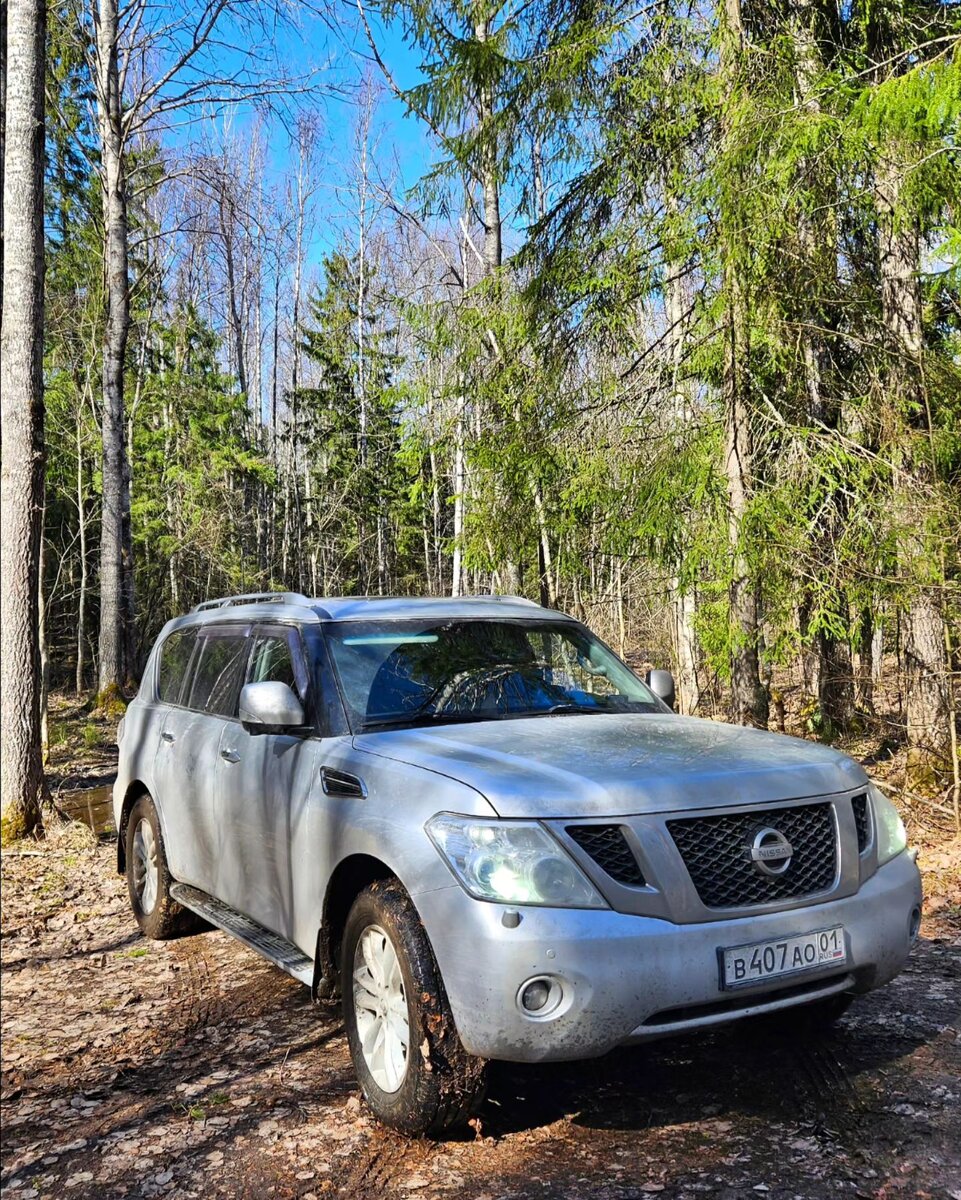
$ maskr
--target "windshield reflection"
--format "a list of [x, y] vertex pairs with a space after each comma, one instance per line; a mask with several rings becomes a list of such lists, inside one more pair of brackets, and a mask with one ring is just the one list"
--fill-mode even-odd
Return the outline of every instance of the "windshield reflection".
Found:
[[328, 640], [341, 689], [354, 731], [582, 713], [648, 713], [661, 711], [651, 691], [602, 643], [577, 624], [561, 621], [449, 619], [429, 621], [343, 622], [327, 628]]

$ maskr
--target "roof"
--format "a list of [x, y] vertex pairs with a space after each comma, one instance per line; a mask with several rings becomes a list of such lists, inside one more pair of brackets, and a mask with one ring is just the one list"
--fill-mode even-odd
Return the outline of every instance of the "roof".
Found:
[[543, 607], [523, 597], [495, 595], [477, 595], [461, 597], [393, 597], [367, 596], [311, 598], [297, 593], [278, 592], [231, 596], [207, 601], [195, 607], [191, 615], [200, 615], [208, 621], [222, 619], [227, 616], [243, 616], [258, 620], [282, 618], [313, 621], [390, 620], [429, 618], [501, 618], [511, 616], [521, 619], [567, 619], [564, 614]]

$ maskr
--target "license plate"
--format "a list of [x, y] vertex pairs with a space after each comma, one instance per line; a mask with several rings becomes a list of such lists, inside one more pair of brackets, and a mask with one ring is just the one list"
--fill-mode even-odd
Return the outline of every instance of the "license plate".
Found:
[[724, 988], [735, 988], [832, 965], [842, 965], [848, 960], [843, 925], [834, 927], [814, 932], [723, 949], [718, 953], [721, 960], [721, 983]]

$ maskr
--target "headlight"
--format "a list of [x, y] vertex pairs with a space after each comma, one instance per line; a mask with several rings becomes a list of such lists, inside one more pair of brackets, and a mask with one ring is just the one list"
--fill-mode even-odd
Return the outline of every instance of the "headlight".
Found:
[[878, 849], [878, 864], [882, 865], [889, 861], [906, 849], [907, 837], [903, 822], [895, 806], [876, 785], [872, 784], [869, 789], [874, 815]]
[[543, 828], [535, 822], [487, 820], [441, 813], [427, 823], [426, 830], [440, 853], [466, 891], [475, 898], [488, 901], [560, 907], [589, 908], [607, 907], [606, 903], [577, 865]]

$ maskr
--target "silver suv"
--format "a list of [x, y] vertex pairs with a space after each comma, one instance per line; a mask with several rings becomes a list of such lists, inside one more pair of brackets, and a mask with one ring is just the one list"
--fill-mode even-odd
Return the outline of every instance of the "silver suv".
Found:
[[465, 1120], [482, 1096], [485, 1060], [538, 1061], [597, 1057], [617, 1046], [779, 1009], [809, 1024], [838, 1017], [853, 996], [884, 984], [903, 967], [920, 923], [921, 881], [896, 810], [855, 762], [826, 746], [672, 713], [670, 675], [656, 671], [646, 685], [581, 623], [521, 599], [490, 596], [459, 599], [310, 599], [290, 593], [210, 600], [164, 627], [120, 730], [120, 767], [114, 795], [119, 861], [140, 928], [150, 937], [165, 938], [213, 923], [327, 998], [340, 994], [352, 1058], [364, 1094], [378, 1118], [408, 1133], [437, 1132]]

